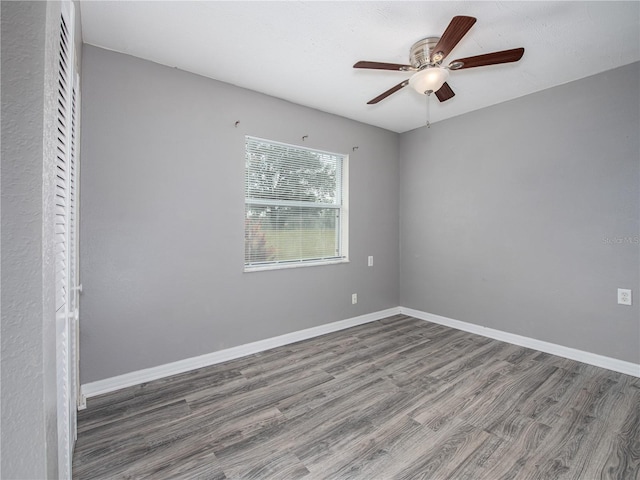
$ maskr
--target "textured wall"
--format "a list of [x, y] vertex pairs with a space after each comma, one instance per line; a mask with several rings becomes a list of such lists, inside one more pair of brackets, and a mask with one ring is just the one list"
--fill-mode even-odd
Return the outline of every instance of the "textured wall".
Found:
[[1, 423], [2, 455], [1, 478], [55, 478], [57, 473], [56, 385], [55, 374], [55, 324], [53, 224], [43, 226], [43, 220], [53, 207], [53, 191], [51, 179], [46, 175], [53, 159], [51, 138], [43, 133], [48, 130], [53, 131], [55, 56], [55, 42], [60, 6], [57, 2], [2, 2], [2, 68], [1, 91], [2, 115], [2, 266], [2, 320], [1, 333], [2, 419]]
[[[435, 124], [431, 129], [420, 129], [401, 135], [400, 148], [401, 274], [400, 299], [403, 306], [636, 363], [640, 362], [639, 218], [640, 179], [639, 114], [639, 63], [630, 65]], [[633, 289], [634, 307], [617, 305], [617, 287]]]
[[[397, 134], [135, 58], [85, 45], [83, 59], [81, 210], [81, 276], [84, 289], [81, 306], [81, 380], [85, 383], [392, 307], [398, 306], [398, 189]], [[350, 264], [243, 273], [244, 237], [244, 135], [251, 135], [299, 145], [307, 134], [306, 146], [350, 154]], [[359, 303], [351, 306], [351, 293], [358, 292]], [[375, 267], [367, 267], [367, 255], [374, 255]]]

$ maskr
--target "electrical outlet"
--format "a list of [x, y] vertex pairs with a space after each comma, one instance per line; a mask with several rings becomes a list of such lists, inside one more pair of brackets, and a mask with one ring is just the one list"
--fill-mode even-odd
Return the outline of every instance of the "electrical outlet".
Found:
[[369, 267], [373, 266], [373, 256], [368, 256], [368, 265]]
[[358, 299], [357, 298], [357, 293], [353, 293], [352, 296], [352, 304], [357, 304]]
[[625, 305], [632, 305], [632, 294], [630, 289], [626, 289], [618, 288], [618, 304]]

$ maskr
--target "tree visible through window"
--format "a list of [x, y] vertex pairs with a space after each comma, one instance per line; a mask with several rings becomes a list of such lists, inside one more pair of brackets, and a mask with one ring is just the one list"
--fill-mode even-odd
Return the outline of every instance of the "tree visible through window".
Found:
[[345, 237], [346, 229], [343, 204], [344, 197], [343, 184], [345, 164], [345, 156], [246, 136], [245, 173], [245, 268], [250, 269], [265, 266], [311, 263], [330, 263], [346, 258]]

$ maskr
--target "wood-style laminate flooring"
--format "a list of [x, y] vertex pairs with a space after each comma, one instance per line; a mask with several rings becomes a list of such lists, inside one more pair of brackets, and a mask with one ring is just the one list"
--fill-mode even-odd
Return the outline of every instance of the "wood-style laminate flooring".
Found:
[[434, 479], [478, 480], [519, 479], [640, 479], [640, 379], [400, 315], [90, 399], [86, 410], [80, 412], [72, 475], [77, 479]]

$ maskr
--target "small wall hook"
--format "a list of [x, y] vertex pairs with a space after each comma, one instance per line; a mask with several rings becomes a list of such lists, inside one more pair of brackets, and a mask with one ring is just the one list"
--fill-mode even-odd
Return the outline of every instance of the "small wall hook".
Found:
[[235, 128], [237, 128], [240, 123], [240, 121], [236, 121], [235, 124]]
[[358, 149], [360, 147], [356, 146], [352, 149], [355, 153], [356, 149], [357, 151]]
[[304, 135], [302, 138], [303, 142], [304, 141], [308, 138], [308, 135]]

